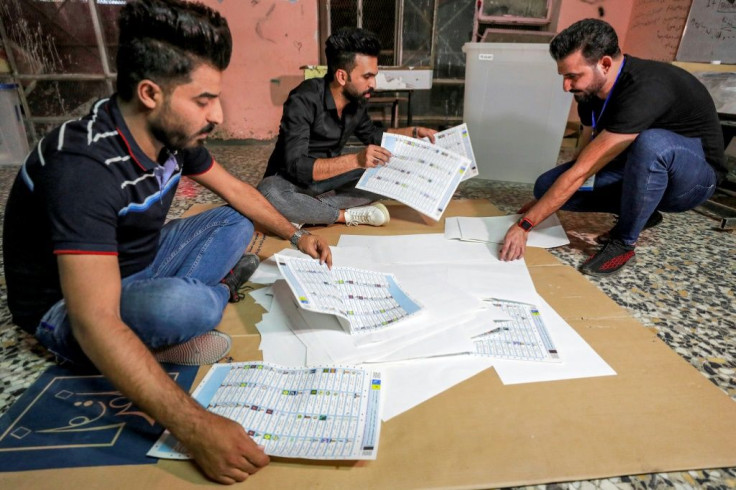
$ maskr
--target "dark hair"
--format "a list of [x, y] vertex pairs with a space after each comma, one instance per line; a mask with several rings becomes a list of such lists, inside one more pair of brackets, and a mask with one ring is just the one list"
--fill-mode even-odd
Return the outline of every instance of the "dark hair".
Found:
[[332, 35], [327, 39], [325, 52], [327, 60], [328, 70], [325, 78], [329, 80], [333, 80], [335, 72], [340, 68], [350, 73], [355, 66], [355, 58], [356, 54], [360, 54], [374, 57], [378, 57], [381, 49], [380, 42], [374, 33], [365, 29], [357, 28], [342, 28]]
[[117, 91], [122, 100], [130, 101], [138, 83], [144, 79], [150, 79], [166, 88], [173, 83], [184, 83], [190, 80], [189, 74], [202, 63], [206, 63], [221, 71], [229, 65], [232, 49], [232, 39], [227, 22], [219, 13], [200, 3], [177, 0], [133, 0], [122, 7], [119, 18], [119, 47], [117, 57]]
[[618, 57], [621, 53], [618, 43], [618, 39], [615, 31], [611, 25], [602, 20], [589, 18], [576, 22], [555, 36], [551, 41], [549, 49], [551, 55], [557, 62], [581, 49], [582, 55], [589, 64], [594, 64], [604, 56]]

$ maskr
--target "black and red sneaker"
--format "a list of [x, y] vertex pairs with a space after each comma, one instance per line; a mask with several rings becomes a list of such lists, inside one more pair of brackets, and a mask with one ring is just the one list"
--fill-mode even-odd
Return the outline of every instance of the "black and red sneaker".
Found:
[[602, 276], [609, 276], [617, 274], [626, 264], [635, 262], [635, 247], [632, 245], [627, 245], [618, 239], [611, 239], [597, 252], [588, 259], [580, 268], [581, 272], [589, 275]]
[[[648, 219], [643, 228], [642, 231], [655, 227], [660, 224], [663, 220], [663, 216], [661, 212], [655, 211]], [[611, 232], [615, 229], [615, 225], [611, 230], [607, 231], [595, 238], [595, 241], [600, 244], [604, 244], [611, 240]], [[614, 216], [615, 221], [618, 221], [618, 216]]]
[[221, 282], [228, 287], [230, 294], [229, 302], [234, 303], [239, 301], [244, 297], [238, 291], [247, 281], [259, 266], [260, 261], [256, 254], [246, 253], [239, 260], [233, 268]]

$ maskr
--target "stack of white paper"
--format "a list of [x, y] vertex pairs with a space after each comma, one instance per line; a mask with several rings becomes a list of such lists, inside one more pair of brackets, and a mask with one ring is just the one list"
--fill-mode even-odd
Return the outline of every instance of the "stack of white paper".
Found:
[[[356, 364], [374, 367], [382, 372], [385, 380], [383, 420], [388, 420], [488, 367], [494, 367], [504, 383], [519, 383], [616, 374], [536, 292], [524, 260], [505, 262], [498, 259], [497, 245], [483, 242], [467, 242], [447, 239], [441, 234], [403, 236], [342, 236], [338, 247], [333, 248], [334, 268], [346, 267], [371, 271], [381, 276], [390, 273], [408, 297], [423, 305], [422, 309], [390, 328], [374, 329], [360, 335], [352, 335], [344, 330], [336, 316], [313, 312], [300, 307], [287, 281], [277, 280], [269, 290], [256, 294], [259, 304], [271, 306], [258, 327], [262, 335], [263, 360], [293, 366]], [[488, 298], [500, 298], [534, 305], [558, 351], [560, 362], [548, 363], [512, 360], [477, 355], [475, 342], [478, 336], [493, 330], [511, 319], [507, 313], [488, 302]], [[276, 261], [270, 260], [261, 265], [267, 269], [275, 267]], [[294, 258], [299, 252], [283, 251], [279, 254]]]

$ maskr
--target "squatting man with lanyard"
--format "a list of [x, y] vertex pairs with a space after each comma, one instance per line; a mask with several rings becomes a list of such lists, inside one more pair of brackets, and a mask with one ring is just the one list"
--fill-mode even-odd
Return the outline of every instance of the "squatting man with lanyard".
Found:
[[[387, 208], [377, 200], [383, 196], [354, 188], [365, 169], [387, 164], [392, 154], [380, 145], [384, 131], [372, 122], [366, 107], [375, 89], [380, 44], [375, 34], [362, 29], [344, 28], [329, 37], [326, 42], [327, 73], [325, 77], [306, 80], [291, 92], [284, 106], [278, 138], [259, 189], [275, 208], [291, 221], [298, 224], [321, 224], [344, 223], [351, 225], [365, 224], [375, 226], [386, 225], [390, 218]], [[419, 138], [427, 137], [433, 142], [436, 131], [423, 127], [391, 128], [388, 132]], [[352, 134], [367, 146], [361, 152], [341, 155], [343, 148]]]
[[[12, 188], [5, 214], [4, 253], [9, 306], [15, 322], [60, 358], [77, 364], [93, 364], [134, 404], [163, 425], [184, 444], [207, 476], [220, 483], [239, 482], [269, 463], [269, 458], [238, 423], [205, 410], [173, 381], [157, 362], [160, 356], [213, 354], [212, 363], [228, 351], [230, 338], [212, 331], [219, 323], [228, 300], [238, 298], [237, 290], [258, 265], [257, 257], [244, 253], [253, 235], [253, 221], [284, 238], [314, 258], [331, 265], [331, 253], [325, 240], [298, 230], [266, 201], [256, 189], [232, 176], [217, 163], [201, 143], [224, 117], [220, 101], [222, 73], [230, 62], [232, 39], [226, 20], [203, 4], [169, 0], [133, 0], [120, 9], [117, 94], [96, 103], [88, 116], [68, 122], [46, 135], [28, 156]], [[182, 174], [218, 194], [229, 204], [188, 218], [164, 222]]]
[[[574, 94], [583, 128], [581, 148], [575, 160], [559, 166], [541, 175], [535, 183], [534, 194], [537, 200], [522, 206], [522, 219], [508, 230], [499, 255], [503, 261], [524, 257], [528, 231], [559, 209], [577, 211], [606, 212], [618, 215], [618, 221], [608, 233], [597, 238], [604, 245], [581, 266], [582, 273], [603, 276], [615, 274], [635, 258], [635, 245], [641, 231], [662, 221], [661, 211], [681, 212], [694, 208], [712, 195], [719, 180], [725, 176], [723, 137], [715, 106], [705, 87], [692, 74], [670, 64], [622, 55], [615, 31], [608, 23], [596, 19], [585, 19], [574, 24], [557, 35], [550, 44], [550, 51], [563, 78], [563, 89]], [[594, 182], [590, 191], [583, 185], [592, 178]]]

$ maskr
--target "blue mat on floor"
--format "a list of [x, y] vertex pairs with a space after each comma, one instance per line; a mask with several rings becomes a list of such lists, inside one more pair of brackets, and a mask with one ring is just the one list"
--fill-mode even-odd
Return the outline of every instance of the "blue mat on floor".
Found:
[[[0, 472], [72, 467], [147, 464], [159, 461], [145, 455], [163, 431], [163, 427], [141, 412], [116, 390], [109, 381], [96, 372], [84, 372], [54, 365], [46, 370], [38, 380], [26, 391], [0, 419]], [[182, 388], [188, 391], [197, 372], [197, 367], [162, 365]]]

